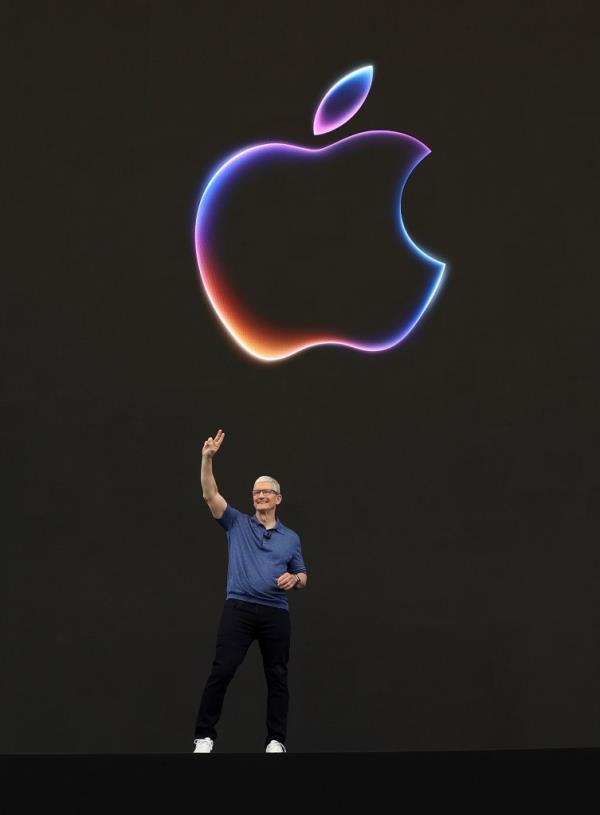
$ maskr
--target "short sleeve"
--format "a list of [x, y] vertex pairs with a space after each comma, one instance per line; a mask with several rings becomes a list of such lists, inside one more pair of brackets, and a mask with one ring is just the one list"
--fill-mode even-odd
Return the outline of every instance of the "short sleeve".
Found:
[[239, 521], [239, 519], [243, 514], [228, 504], [222, 516], [216, 519], [217, 523], [227, 531], [230, 531], [235, 524]]
[[296, 573], [301, 572], [306, 573], [307, 571], [303, 558], [301, 548], [300, 538], [297, 537], [296, 547], [291, 559], [288, 564], [288, 569], [290, 573]]

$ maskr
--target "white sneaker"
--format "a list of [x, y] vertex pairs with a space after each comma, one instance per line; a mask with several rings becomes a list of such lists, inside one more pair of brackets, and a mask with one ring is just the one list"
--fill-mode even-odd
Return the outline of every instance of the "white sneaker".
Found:
[[267, 753], [285, 753], [286, 749], [284, 745], [280, 742], [276, 740], [271, 740], [268, 744], [265, 751]]
[[214, 743], [210, 737], [199, 739], [195, 739], [194, 742], [196, 746], [193, 752], [196, 753], [208, 753], [212, 752], [213, 747]]

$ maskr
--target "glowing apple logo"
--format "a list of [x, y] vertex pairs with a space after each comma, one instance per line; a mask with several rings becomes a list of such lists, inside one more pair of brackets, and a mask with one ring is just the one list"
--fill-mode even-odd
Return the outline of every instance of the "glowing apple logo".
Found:
[[[438, 291], [445, 272], [445, 264], [427, 254], [412, 241], [404, 226], [401, 213], [401, 198], [407, 180], [415, 167], [431, 151], [414, 137], [395, 131], [371, 130], [353, 134], [325, 146], [312, 148], [286, 143], [270, 143], [253, 145], [236, 152], [219, 165], [204, 187], [198, 206], [195, 227], [195, 245], [200, 278], [211, 305], [228, 333], [248, 354], [262, 361], [280, 360], [317, 345], [334, 344], [368, 352], [387, 350], [401, 342], [414, 329]], [[298, 175], [310, 175], [318, 166], [322, 176], [323, 167], [347, 158], [356, 163], [359, 156], [371, 157], [386, 152], [401, 158], [400, 176], [396, 170], [389, 182], [392, 193], [385, 201], [385, 231], [419, 270], [419, 282], [410, 303], [398, 303], [394, 324], [380, 327], [383, 333], [376, 337], [349, 337], [331, 333], [312, 324], [307, 308], [306, 325], [287, 325], [283, 315], [277, 319], [260, 315], [255, 303], [236, 284], [227, 252], [218, 246], [216, 235], [228, 227], [235, 212], [256, 209], [253, 198], [243, 198], [240, 192], [246, 185], [262, 185], [266, 171], [278, 177], [290, 168]], [[373, 77], [373, 66], [359, 68], [344, 76], [331, 87], [321, 101], [314, 116], [313, 131], [316, 136], [329, 132], [343, 125], [359, 110], [369, 93]], [[259, 241], [247, 239], [236, 257], [237, 273], [261, 277], [261, 254], [269, 240], [269, 221], [266, 217], [261, 220], [268, 225], [259, 234]], [[302, 250], [312, 264], [319, 264], [318, 246], [303, 246]], [[281, 206], [288, 190], [281, 184], [275, 187], [275, 198], [281, 197]], [[377, 263], [377, 245], [369, 246], [370, 262]], [[360, 240], [360, 229], [349, 228], [353, 233], [353, 240]], [[252, 212], [253, 223], [260, 223], [261, 213]], [[280, 202], [269, 199], [271, 207], [278, 207]], [[324, 266], [317, 274], [325, 275], [328, 270]], [[228, 236], [225, 243], [237, 243]], [[397, 308], [392, 298], [391, 308]], [[386, 165], [386, 179], [390, 176]]]

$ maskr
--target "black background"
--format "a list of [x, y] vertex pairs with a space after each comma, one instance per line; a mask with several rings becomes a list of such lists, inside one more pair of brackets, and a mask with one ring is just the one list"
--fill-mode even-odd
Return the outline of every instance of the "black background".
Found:
[[[302, 536], [311, 587], [290, 597], [294, 629], [289, 750], [300, 751], [600, 746], [596, 436], [598, 405], [597, 342], [597, 31], [593, 3], [412, 3], [206, 4], [198, 2], [3, 3], [3, 210], [2, 567], [3, 643], [1, 752], [190, 752], [196, 709], [208, 670], [225, 583], [226, 542], [202, 502], [198, 475], [202, 441], [221, 426], [228, 434], [215, 466], [220, 489], [233, 505], [251, 511], [249, 491], [256, 475], [270, 472], [283, 483], [282, 520]], [[356, 127], [397, 129], [415, 135], [432, 149], [407, 186], [403, 214], [412, 237], [450, 265], [445, 286], [423, 321], [404, 344], [380, 356], [324, 347], [266, 367], [256, 364], [226, 338], [198, 286], [192, 227], [198, 195], [211, 168], [239, 146], [266, 140], [311, 144], [312, 112], [324, 92], [342, 73], [369, 61], [375, 64], [374, 88], [355, 120]], [[253, 649], [230, 690], [220, 731], [221, 752], [262, 749], [265, 693], [258, 652]], [[268, 299], [269, 283], [256, 268], [257, 285]]]

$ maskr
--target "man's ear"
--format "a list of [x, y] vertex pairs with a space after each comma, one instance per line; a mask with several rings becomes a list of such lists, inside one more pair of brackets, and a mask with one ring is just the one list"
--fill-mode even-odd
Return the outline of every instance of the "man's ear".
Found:
[[280, 494], [276, 496], [276, 503], [279, 504], [281, 503], [282, 499], [283, 496]]

